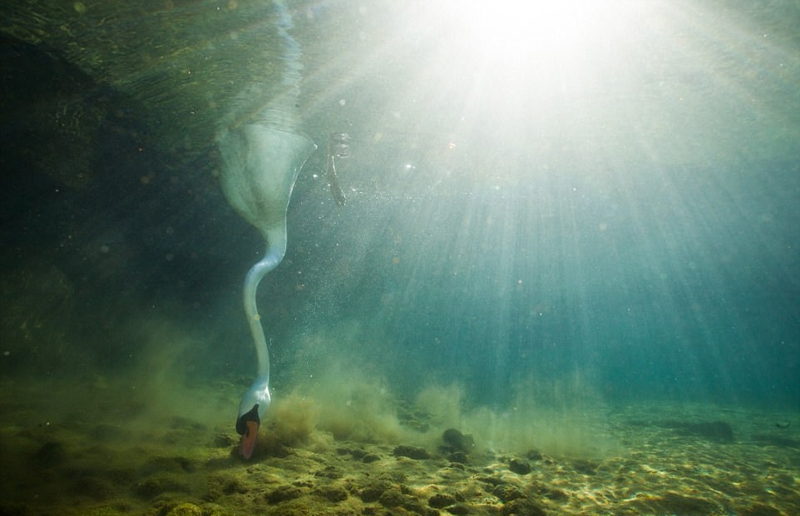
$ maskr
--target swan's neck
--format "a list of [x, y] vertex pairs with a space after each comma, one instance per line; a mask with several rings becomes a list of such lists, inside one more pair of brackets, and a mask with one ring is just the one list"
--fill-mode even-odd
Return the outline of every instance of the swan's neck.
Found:
[[281, 227], [264, 232], [267, 243], [267, 250], [263, 258], [252, 266], [245, 279], [244, 286], [244, 306], [256, 350], [258, 366], [257, 375], [268, 385], [269, 381], [270, 363], [267, 344], [257, 307], [257, 292], [260, 282], [265, 275], [276, 268], [280, 263], [285, 255], [287, 243], [285, 220]]

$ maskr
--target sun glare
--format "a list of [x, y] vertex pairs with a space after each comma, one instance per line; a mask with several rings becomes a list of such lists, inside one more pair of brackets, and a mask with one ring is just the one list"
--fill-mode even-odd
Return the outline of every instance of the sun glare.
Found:
[[589, 0], [533, 1], [511, 0], [465, 2], [454, 0], [446, 0], [441, 2], [433, 2], [438, 12], [434, 16], [447, 20], [451, 38], [463, 46], [464, 50], [483, 59], [506, 63], [519, 63], [533, 56], [570, 60], [577, 58], [586, 51], [599, 32], [607, 29], [606, 18], [601, 11], [602, 2]]

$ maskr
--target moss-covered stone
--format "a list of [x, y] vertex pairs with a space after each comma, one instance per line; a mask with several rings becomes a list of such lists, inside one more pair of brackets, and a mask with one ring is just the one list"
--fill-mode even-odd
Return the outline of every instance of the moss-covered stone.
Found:
[[266, 494], [265, 498], [271, 505], [298, 498], [303, 495], [303, 490], [297, 487], [288, 485], [282, 485]]
[[455, 498], [449, 494], [441, 493], [437, 493], [430, 498], [428, 502], [431, 507], [437, 508], [444, 508], [455, 504], [456, 502]]
[[146, 499], [151, 499], [161, 494], [168, 492], [173, 492], [190, 493], [189, 485], [177, 476], [172, 474], [157, 474], [149, 477], [135, 484], [134, 489], [134, 493], [141, 498]]
[[394, 450], [393, 454], [397, 457], [403, 457], [410, 458], [416, 460], [422, 460], [430, 458], [429, 453], [423, 448], [413, 446], [405, 445], [398, 445]]
[[204, 516], [204, 511], [200, 507], [191, 503], [183, 503], [178, 505], [169, 511], [165, 516]]

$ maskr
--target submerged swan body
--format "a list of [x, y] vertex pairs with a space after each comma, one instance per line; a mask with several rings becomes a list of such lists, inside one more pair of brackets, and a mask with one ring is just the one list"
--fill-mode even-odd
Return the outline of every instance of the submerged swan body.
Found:
[[235, 130], [224, 130], [217, 139], [223, 164], [221, 179], [224, 192], [230, 204], [244, 218], [260, 230], [266, 242], [266, 252], [262, 259], [251, 267], [244, 282], [244, 306], [256, 350], [258, 366], [256, 379], [240, 401], [235, 430], [243, 437], [239, 454], [248, 459], [254, 451], [259, 425], [271, 401], [269, 389], [270, 364], [267, 343], [257, 310], [256, 295], [259, 284], [264, 275], [276, 268], [285, 256], [287, 242], [286, 211], [298, 172], [316, 147], [309, 138], [261, 124], [249, 124]]

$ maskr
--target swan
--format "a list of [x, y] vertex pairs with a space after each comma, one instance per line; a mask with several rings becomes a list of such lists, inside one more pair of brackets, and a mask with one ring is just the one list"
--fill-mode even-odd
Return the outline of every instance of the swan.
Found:
[[251, 457], [255, 449], [259, 427], [271, 402], [269, 386], [270, 372], [269, 350], [258, 311], [256, 296], [259, 284], [265, 275], [276, 268], [285, 256], [287, 244], [286, 213], [297, 176], [308, 158], [317, 148], [316, 144], [299, 130], [300, 125], [295, 109], [299, 93], [301, 48], [288, 32], [292, 25], [290, 14], [283, 1], [275, 0], [273, 4], [277, 15], [276, 29], [283, 43], [283, 91], [272, 99], [263, 110], [251, 116], [245, 121], [235, 121], [219, 129], [216, 140], [222, 164], [220, 178], [222, 189], [230, 205], [246, 220], [259, 230], [266, 242], [266, 251], [262, 258], [251, 267], [245, 278], [243, 295], [244, 307], [257, 356], [257, 370], [255, 379], [240, 401], [236, 423], [236, 432], [241, 436], [240, 455], [246, 459]]
[[228, 201], [238, 213], [260, 231], [266, 243], [266, 251], [263, 257], [251, 267], [245, 278], [243, 301], [246, 315], [254, 343], [258, 363], [256, 378], [240, 401], [235, 430], [242, 436], [240, 455], [249, 459], [254, 450], [259, 426], [271, 402], [269, 387], [270, 368], [269, 351], [258, 311], [256, 297], [258, 286], [264, 276], [278, 266], [285, 255], [287, 243], [286, 213], [291, 195], [298, 173], [316, 147], [313, 141], [303, 135], [288, 132], [263, 124], [249, 124], [235, 130], [224, 131], [217, 140], [223, 165], [221, 177], [222, 187]]

